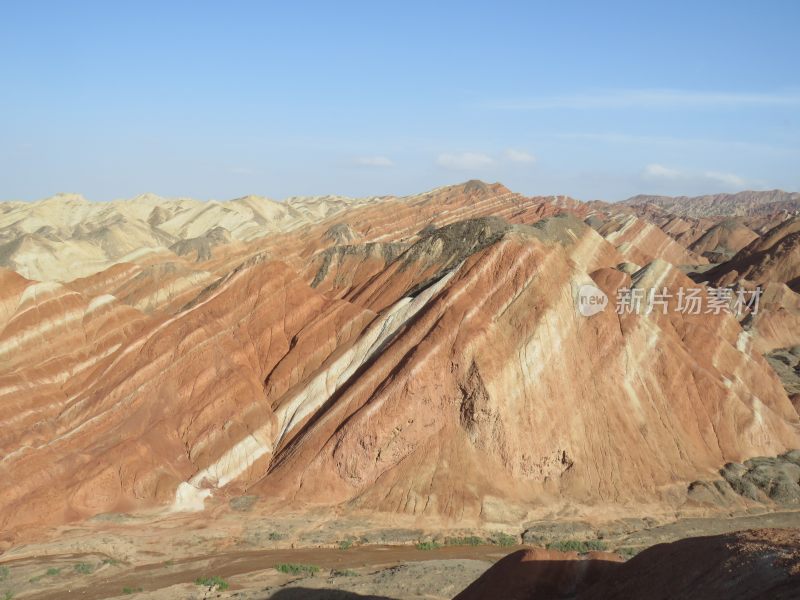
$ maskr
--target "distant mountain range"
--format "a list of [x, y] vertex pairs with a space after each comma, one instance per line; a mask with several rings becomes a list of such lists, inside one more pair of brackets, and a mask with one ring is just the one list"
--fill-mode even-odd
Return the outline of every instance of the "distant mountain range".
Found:
[[744, 191], [733, 194], [715, 194], [692, 197], [682, 196], [675, 197], [654, 195], [636, 195], [620, 203], [632, 206], [654, 205], [676, 215], [696, 217], [723, 216], [754, 216], [783, 211], [794, 213], [800, 212], [800, 192], [785, 192], [781, 190], [771, 190], [769, 191]]
[[128, 200], [92, 202], [77, 194], [59, 194], [37, 202], [0, 202], [0, 264], [30, 278], [65, 280], [92, 274], [113, 264], [149, 254], [171, 251], [179, 255], [210, 258], [210, 248], [226, 241], [249, 241], [277, 232], [286, 232], [315, 223], [349, 207], [373, 202], [378, 199], [356, 199], [338, 196], [294, 197], [280, 203], [261, 196], [248, 196], [224, 202], [162, 197], [152, 194], [143, 194]]

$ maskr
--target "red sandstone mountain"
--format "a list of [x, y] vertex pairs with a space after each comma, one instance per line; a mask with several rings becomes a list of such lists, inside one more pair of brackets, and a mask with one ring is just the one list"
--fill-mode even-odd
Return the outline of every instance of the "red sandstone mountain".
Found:
[[692, 277], [697, 281], [708, 282], [714, 286], [741, 287], [751, 290], [760, 287], [763, 291], [758, 314], [749, 314], [742, 324], [759, 352], [767, 352], [800, 344], [800, 296], [797, 292], [800, 277], [798, 247], [798, 204], [797, 195], [780, 192], [744, 192], [731, 195], [724, 194], [694, 198], [637, 197], [618, 205], [596, 204], [606, 210], [613, 209], [632, 213], [657, 226], [689, 250], [700, 254], [714, 264], [709, 270], [701, 268]]
[[730, 284], [740, 280], [746, 280], [758, 284], [765, 284], [769, 282], [781, 282], [796, 291], [800, 291], [800, 217], [795, 217], [784, 221], [749, 243], [728, 261], [707, 272], [709, 278], [719, 284]]
[[[401, 513], [448, 521], [509, 522], [564, 511], [608, 516], [673, 511], [685, 501], [688, 483], [711, 476], [725, 463], [800, 447], [800, 420], [779, 380], [735, 318], [724, 314], [617, 314], [612, 308], [589, 318], [576, 312], [576, 296], [581, 285], [594, 284], [613, 298], [622, 287], [677, 289], [696, 285], [676, 267], [706, 261], [652, 224], [627, 212], [603, 211], [567, 198], [526, 198], [497, 185], [473, 181], [411, 197], [362, 200], [295, 200], [275, 223], [255, 201], [208, 205], [127, 206], [99, 211], [105, 217], [143, 219], [153, 236], [170, 222], [171, 245], [154, 244], [147, 253], [129, 252], [109, 267], [119, 252], [106, 250], [95, 266], [78, 269], [83, 277], [64, 282], [54, 262], [36, 251], [12, 257], [53, 277], [40, 283], [7, 269], [0, 272], [0, 476], [15, 483], [0, 490], [0, 532], [20, 540], [33, 526], [54, 525], [103, 513], [152, 508], [165, 511], [199, 510], [214, 505], [216, 495], [257, 494], [274, 511], [307, 506], [334, 506], [386, 515]], [[62, 210], [57, 244], [65, 251], [98, 227], [96, 207]], [[37, 220], [23, 216], [27, 207], [40, 219], [41, 207], [14, 206], [9, 238]], [[224, 218], [238, 238], [214, 229]]]
[[689, 248], [714, 262], [720, 262], [732, 256], [760, 236], [737, 219], [726, 219], [710, 227], [697, 239], [690, 244]]
[[618, 212], [612, 209], [608, 211], [606, 221], [594, 214], [597, 231], [616, 247], [629, 262], [642, 266], [657, 258], [663, 259], [677, 265], [682, 264], [707, 264], [708, 260], [675, 240], [663, 230], [647, 220], [625, 212]]
[[617, 211], [632, 213], [655, 225], [685, 247], [707, 258], [713, 263], [720, 263], [728, 260], [741, 249], [794, 215], [800, 214], [800, 196], [778, 191], [766, 192], [744, 192], [737, 194], [721, 194], [698, 197], [637, 196], [624, 202], [613, 205], [598, 203]]

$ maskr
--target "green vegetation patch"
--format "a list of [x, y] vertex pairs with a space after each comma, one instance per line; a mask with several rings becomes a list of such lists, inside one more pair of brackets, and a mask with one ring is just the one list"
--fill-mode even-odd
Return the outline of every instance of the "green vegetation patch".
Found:
[[310, 565], [286, 563], [275, 565], [276, 570], [285, 574], [298, 575], [308, 575], [312, 576], [319, 572], [320, 568], [314, 565]]
[[422, 541], [417, 543], [415, 547], [419, 550], [432, 550], [436, 549], [441, 548], [441, 544], [434, 540], [430, 540], [426, 541]]
[[490, 541], [495, 544], [503, 547], [507, 547], [517, 545], [519, 542], [519, 538], [515, 536], [502, 532], [498, 532], [491, 535]]
[[74, 565], [74, 571], [80, 574], [90, 574], [94, 572], [95, 567], [89, 563], [82, 562]]
[[141, 587], [136, 588], [128, 587], [123, 587], [122, 590], [123, 594], [130, 595], [141, 592], [143, 592], [143, 588]]
[[546, 544], [547, 549], [557, 550], [565, 552], [572, 551], [580, 553], [586, 553], [592, 551], [600, 551], [607, 550], [607, 544], [601, 540], [589, 540], [585, 541], [573, 540], [561, 540]]
[[450, 546], [476, 546], [481, 545], [487, 543], [483, 538], [476, 536], [465, 536], [463, 537], [445, 537], [445, 545]]
[[195, 580], [195, 584], [212, 589], [215, 588], [219, 591], [223, 591], [229, 589], [229, 584], [221, 576], [216, 575], [209, 577], [200, 577]]
[[104, 565], [117, 566], [121, 564], [121, 561], [117, 559], [113, 558], [106, 558], [102, 560], [102, 564]]
[[640, 552], [642, 548], [625, 547], [617, 548], [616, 552], [621, 556], [627, 560], [631, 558]]
[[30, 583], [37, 583], [45, 577], [55, 577], [61, 574], [62, 569], [60, 568], [51, 567], [47, 569], [45, 573], [37, 576], [31, 577], [29, 580]]

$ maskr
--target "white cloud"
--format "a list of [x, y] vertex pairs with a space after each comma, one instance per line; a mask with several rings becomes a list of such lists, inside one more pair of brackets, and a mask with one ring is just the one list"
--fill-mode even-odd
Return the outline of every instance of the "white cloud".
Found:
[[648, 182], [678, 184], [685, 186], [698, 186], [707, 187], [711, 185], [728, 189], [742, 189], [755, 183], [737, 174], [714, 171], [703, 171], [699, 172], [679, 169], [653, 163], [646, 166], [642, 173], [642, 178]]
[[708, 171], [703, 174], [708, 179], [719, 182], [725, 185], [741, 188], [747, 186], [747, 180], [735, 174], [710, 171]]
[[677, 108], [709, 108], [759, 106], [800, 106], [800, 92], [715, 92], [662, 89], [623, 89], [597, 92], [585, 92], [554, 96], [544, 96], [508, 101], [494, 102], [489, 105], [490, 108], [509, 110], [582, 109]]
[[493, 159], [487, 155], [479, 153], [466, 152], [455, 154], [444, 153], [439, 155], [436, 161], [438, 165], [449, 169], [458, 170], [465, 170], [478, 169], [493, 164]]
[[650, 164], [645, 167], [643, 174], [644, 178], [652, 178], [677, 179], [681, 178], [683, 174], [679, 170], [671, 168], [658, 164]]
[[394, 162], [387, 157], [383, 156], [368, 156], [366, 157], [360, 157], [355, 160], [356, 164], [361, 166], [376, 167], [389, 167], [394, 166]]
[[536, 157], [528, 152], [514, 149], [507, 149], [505, 153], [506, 158], [510, 161], [518, 163], [533, 163], [536, 161]]

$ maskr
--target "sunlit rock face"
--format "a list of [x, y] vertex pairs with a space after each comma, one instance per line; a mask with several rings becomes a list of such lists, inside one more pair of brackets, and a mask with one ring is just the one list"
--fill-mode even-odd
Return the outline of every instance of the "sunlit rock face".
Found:
[[[764, 316], [758, 328], [745, 332], [734, 315], [683, 313], [671, 306], [648, 314], [616, 313], [615, 300], [623, 288], [677, 290], [697, 286], [679, 267], [707, 260], [652, 223], [624, 208], [590, 206], [565, 197], [524, 198], [499, 184], [472, 181], [409, 197], [354, 200], [335, 197], [305, 198], [278, 203], [255, 197], [214, 203], [144, 197], [100, 206], [72, 197], [2, 208], [4, 239], [34, 235], [46, 239], [52, 259], [38, 246], [5, 253], [0, 274], [0, 474], [11, 484], [0, 489], [0, 530], [17, 539], [34, 526], [59, 524], [97, 514], [151, 508], [168, 512], [204, 510], [229, 494], [257, 494], [275, 511], [306, 506], [335, 506], [387, 516], [400, 513], [439, 519], [509, 522], [543, 511], [570, 509], [600, 515], [674, 509], [685, 501], [688, 483], [709, 477], [725, 463], [800, 447], [800, 421], [780, 381], [760, 352], [777, 327]], [[578, 310], [578, 291], [588, 284], [608, 296], [608, 307], [587, 318]], [[105, 228], [122, 223], [148, 235], [115, 247]]]

